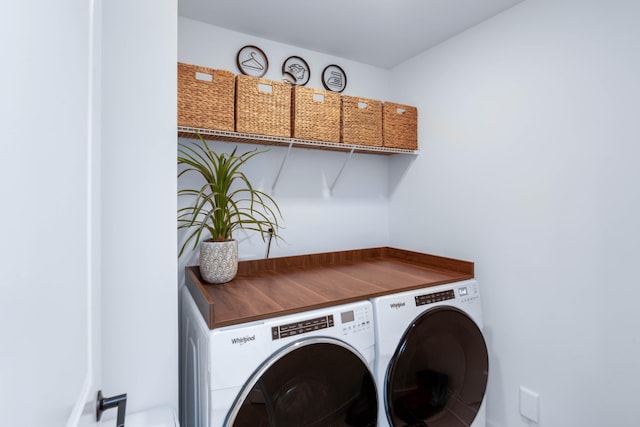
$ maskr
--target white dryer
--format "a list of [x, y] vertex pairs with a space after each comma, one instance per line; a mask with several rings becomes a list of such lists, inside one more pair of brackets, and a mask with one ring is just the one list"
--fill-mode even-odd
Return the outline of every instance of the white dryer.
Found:
[[485, 427], [486, 422], [484, 398], [488, 377], [488, 356], [486, 344], [482, 332], [482, 319], [480, 293], [477, 281], [472, 279], [413, 291], [393, 294], [372, 299], [376, 330], [376, 357], [374, 369], [379, 396], [379, 427], [423, 426], [436, 427]]
[[378, 400], [373, 373], [374, 349], [373, 311], [369, 300], [209, 330], [186, 287], [182, 295], [181, 376], [181, 423], [183, 427], [237, 427], [334, 426], [375, 427], [377, 423]]

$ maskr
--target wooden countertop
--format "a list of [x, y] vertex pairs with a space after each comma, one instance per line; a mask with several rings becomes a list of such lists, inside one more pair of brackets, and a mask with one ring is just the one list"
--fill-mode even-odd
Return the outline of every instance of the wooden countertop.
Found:
[[374, 297], [474, 278], [474, 263], [388, 247], [377, 248], [266, 259], [239, 262], [238, 274], [232, 281], [224, 284], [208, 284], [202, 280], [197, 266], [186, 267], [186, 284], [206, 322], [210, 329], [346, 303], [368, 299]]

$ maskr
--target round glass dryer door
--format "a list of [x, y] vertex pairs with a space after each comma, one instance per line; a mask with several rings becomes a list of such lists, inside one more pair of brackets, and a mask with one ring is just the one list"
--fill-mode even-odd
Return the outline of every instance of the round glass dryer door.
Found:
[[386, 406], [390, 424], [395, 427], [408, 426], [451, 427], [470, 426], [480, 408], [486, 388], [488, 376], [488, 356], [485, 341], [476, 323], [462, 311], [454, 307], [442, 306], [426, 311], [411, 324], [403, 336], [389, 365], [386, 380]]
[[355, 350], [341, 341], [326, 338], [312, 338], [295, 343], [277, 353], [256, 372], [244, 387], [229, 414], [225, 426], [244, 427], [272, 427], [295, 426], [318, 427], [375, 427], [377, 423], [377, 394], [373, 377], [364, 360]]

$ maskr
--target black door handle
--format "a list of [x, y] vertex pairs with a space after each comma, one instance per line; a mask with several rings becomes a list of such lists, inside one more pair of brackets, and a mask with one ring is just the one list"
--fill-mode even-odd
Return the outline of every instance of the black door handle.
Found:
[[116, 396], [104, 398], [101, 389], [98, 393], [96, 405], [96, 421], [100, 421], [103, 412], [109, 409], [113, 408], [117, 408], [117, 414], [116, 427], [125, 427], [125, 419], [126, 405], [127, 395], [123, 394]]

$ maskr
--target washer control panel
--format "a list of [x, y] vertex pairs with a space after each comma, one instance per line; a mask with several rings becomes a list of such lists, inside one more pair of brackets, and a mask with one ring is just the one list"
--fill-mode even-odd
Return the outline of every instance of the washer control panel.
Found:
[[316, 331], [334, 326], [334, 315], [328, 315], [297, 322], [272, 327], [272, 340], [294, 336]]
[[353, 308], [337, 311], [332, 314], [301, 320], [294, 322], [271, 327], [272, 340], [276, 340], [284, 338], [292, 337], [318, 331], [329, 328], [337, 327], [340, 332], [344, 335], [355, 334], [373, 327], [372, 313], [369, 305], [364, 305]]
[[343, 335], [347, 335], [353, 333], [357, 333], [371, 328], [373, 324], [372, 315], [368, 306], [364, 306], [352, 309], [340, 313], [341, 326]]

